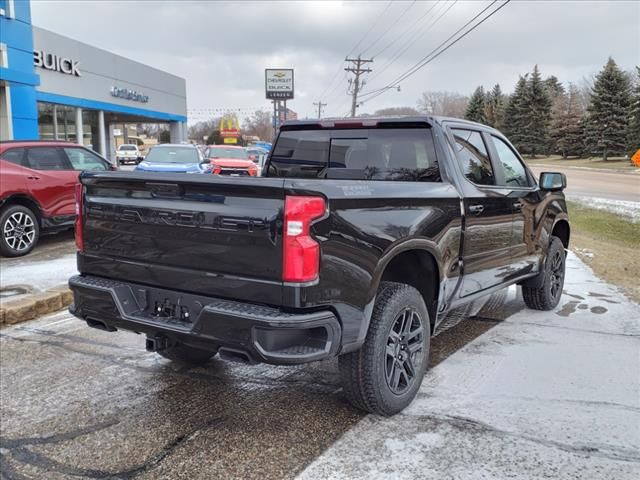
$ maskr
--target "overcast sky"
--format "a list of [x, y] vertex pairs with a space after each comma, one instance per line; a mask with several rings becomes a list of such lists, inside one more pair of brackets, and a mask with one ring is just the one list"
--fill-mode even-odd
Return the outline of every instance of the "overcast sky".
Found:
[[[350, 107], [343, 59], [349, 53], [375, 57], [365, 90], [372, 90], [387, 85], [412, 66], [489, 4], [488, 0], [450, 2], [446, 1], [296, 2], [80, 1], [32, 0], [33, 24], [186, 78], [190, 122], [205, 119], [207, 109], [240, 108], [247, 110], [269, 109], [270, 103], [264, 99], [264, 68], [295, 68], [296, 98], [288, 105], [302, 117], [314, 114], [313, 102], [320, 100], [328, 103], [326, 115], [343, 115]], [[520, 1], [514, 0], [434, 61], [400, 84], [402, 91], [391, 90], [362, 106], [360, 111], [366, 114], [388, 106], [415, 106], [423, 90], [448, 90], [469, 94], [479, 84], [489, 88], [498, 81], [505, 92], [511, 92], [519, 74], [524, 74], [538, 64], [544, 77], [554, 74], [563, 82], [577, 82], [596, 73], [611, 55], [625, 71], [640, 63], [640, 1]]]

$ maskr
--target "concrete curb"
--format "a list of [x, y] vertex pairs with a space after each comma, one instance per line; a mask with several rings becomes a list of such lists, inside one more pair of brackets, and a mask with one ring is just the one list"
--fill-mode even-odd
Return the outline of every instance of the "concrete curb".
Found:
[[10, 300], [0, 303], [0, 326], [10, 325], [31, 320], [41, 316], [61, 310], [69, 306], [73, 301], [73, 293], [65, 286], [59, 286], [15, 300]]

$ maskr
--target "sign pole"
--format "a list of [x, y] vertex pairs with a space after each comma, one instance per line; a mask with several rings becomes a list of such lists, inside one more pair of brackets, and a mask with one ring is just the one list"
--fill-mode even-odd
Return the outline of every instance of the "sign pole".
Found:
[[273, 141], [275, 141], [276, 136], [277, 116], [277, 104], [276, 100], [273, 100], [273, 122], [272, 120], [273, 126]]

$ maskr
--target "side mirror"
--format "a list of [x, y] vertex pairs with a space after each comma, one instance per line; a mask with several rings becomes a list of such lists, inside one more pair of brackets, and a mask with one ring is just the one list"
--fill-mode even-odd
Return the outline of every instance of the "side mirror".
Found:
[[542, 172], [540, 175], [539, 184], [541, 189], [547, 191], [559, 191], [565, 189], [567, 185], [566, 177], [565, 174], [556, 172]]

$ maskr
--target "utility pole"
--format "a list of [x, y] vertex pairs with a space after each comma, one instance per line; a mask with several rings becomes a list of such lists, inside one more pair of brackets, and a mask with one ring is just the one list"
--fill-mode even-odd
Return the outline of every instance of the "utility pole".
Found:
[[357, 59], [349, 58], [345, 58], [345, 62], [349, 62], [353, 65], [344, 69], [344, 70], [348, 72], [354, 73], [355, 77], [349, 80], [350, 90], [352, 97], [351, 117], [355, 117], [357, 106], [358, 108], [357, 100], [360, 89], [364, 86], [365, 82], [360, 80], [360, 76], [364, 73], [371, 73], [371, 69], [361, 67], [365, 64], [373, 62], [373, 59], [361, 59], [360, 54]]
[[327, 103], [323, 103], [319, 100], [316, 104], [316, 102], [313, 103], [313, 105], [318, 107], [318, 118], [319, 120], [322, 116], [322, 111], [323, 107], [327, 106]]

